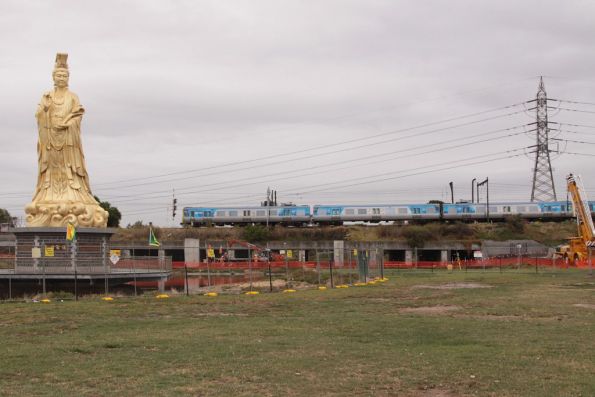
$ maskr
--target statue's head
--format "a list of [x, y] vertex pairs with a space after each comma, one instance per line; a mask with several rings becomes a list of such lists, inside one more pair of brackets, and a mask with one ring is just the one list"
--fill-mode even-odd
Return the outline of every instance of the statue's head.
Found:
[[54, 82], [55, 87], [63, 88], [68, 86], [69, 72], [67, 62], [68, 54], [62, 53], [58, 53], [56, 56], [56, 60], [54, 69], [52, 74]]

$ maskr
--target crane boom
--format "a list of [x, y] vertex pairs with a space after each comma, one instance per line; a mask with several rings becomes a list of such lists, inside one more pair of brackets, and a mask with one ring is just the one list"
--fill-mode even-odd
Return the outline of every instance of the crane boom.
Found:
[[567, 186], [572, 198], [573, 204], [573, 208], [577, 221], [579, 236], [584, 242], [586, 246], [591, 246], [595, 239], [595, 229], [588, 204], [585, 190], [579, 175], [571, 174], [567, 176]]
[[589, 207], [585, 190], [580, 177], [581, 176], [570, 174], [566, 177], [567, 183], [567, 188], [571, 196], [573, 205], [573, 211], [577, 221], [578, 236], [569, 238], [569, 243], [558, 247], [556, 254], [575, 264], [579, 261], [587, 259], [590, 247], [595, 247], [595, 228]]

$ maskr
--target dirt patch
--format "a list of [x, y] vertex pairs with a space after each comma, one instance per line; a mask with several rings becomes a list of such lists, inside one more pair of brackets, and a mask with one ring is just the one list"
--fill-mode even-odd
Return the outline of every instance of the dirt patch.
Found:
[[578, 307], [590, 309], [595, 310], [595, 304], [573, 304], [573, 306]]
[[420, 307], [404, 308], [399, 310], [400, 313], [410, 313], [426, 315], [438, 315], [448, 313], [454, 311], [460, 310], [461, 308], [460, 306], [450, 305], [442, 305], [440, 306], [432, 306]]
[[484, 284], [476, 283], [446, 283], [448, 284], [430, 285], [418, 285], [411, 287], [414, 289], [437, 289], [441, 290], [458, 289], [466, 289], [487, 288], [491, 288], [494, 286]]

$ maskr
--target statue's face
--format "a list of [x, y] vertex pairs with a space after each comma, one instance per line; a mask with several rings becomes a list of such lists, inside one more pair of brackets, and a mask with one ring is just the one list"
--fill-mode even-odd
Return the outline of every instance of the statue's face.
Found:
[[67, 70], [57, 69], [53, 74], [54, 85], [57, 87], [62, 88], [67, 87], [68, 85], [69, 74]]

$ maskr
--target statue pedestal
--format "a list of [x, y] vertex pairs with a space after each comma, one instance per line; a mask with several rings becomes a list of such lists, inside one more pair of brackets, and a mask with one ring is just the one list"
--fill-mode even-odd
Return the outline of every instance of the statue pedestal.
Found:
[[74, 273], [83, 274], [104, 273], [109, 272], [111, 264], [109, 256], [109, 240], [117, 229], [101, 228], [77, 228], [76, 240], [71, 242], [66, 240], [66, 227], [26, 227], [9, 230], [16, 236], [15, 265], [15, 274], [31, 273], [36, 274], [69, 274]]

